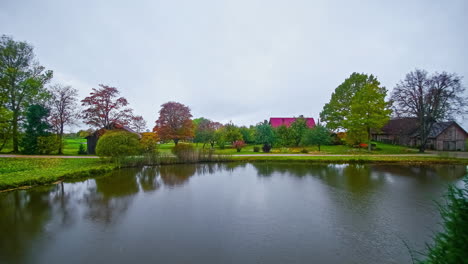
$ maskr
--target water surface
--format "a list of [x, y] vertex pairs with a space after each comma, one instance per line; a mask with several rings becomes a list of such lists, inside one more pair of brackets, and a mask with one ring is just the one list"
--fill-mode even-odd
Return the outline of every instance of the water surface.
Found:
[[124, 169], [97, 178], [4, 193], [0, 193], [0, 263], [283, 263], [410, 263], [410, 257], [403, 240], [416, 250], [422, 250], [432, 234], [440, 228], [437, 224], [440, 220], [434, 200], [440, 201], [449, 183], [458, 183], [467, 171], [465, 166], [451, 165], [433, 166], [369, 165], [316, 165], [297, 163], [261, 163], [247, 164], [228, 163], [220, 164], [183, 165]]

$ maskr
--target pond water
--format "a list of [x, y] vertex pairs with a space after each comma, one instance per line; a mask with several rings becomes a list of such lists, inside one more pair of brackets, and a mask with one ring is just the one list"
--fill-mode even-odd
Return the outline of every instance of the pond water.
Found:
[[453, 165], [423, 166], [377, 165], [317, 165], [297, 163], [256, 163], [250, 164], [226, 163], [151, 167], [136, 169], [122, 169], [97, 178], [4, 193], [0, 193], [0, 263], [279, 263], [411, 263], [410, 256], [404, 242], [416, 250], [422, 250], [434, 232], [438, 231], [440, 218], [434, 201], [440, 201], [449, 183], [458, 184], [467, 172], [466, 166]]

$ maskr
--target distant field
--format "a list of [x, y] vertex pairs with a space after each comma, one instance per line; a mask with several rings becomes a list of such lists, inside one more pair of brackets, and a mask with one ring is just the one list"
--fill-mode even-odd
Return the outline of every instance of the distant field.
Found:
[[[83, 143], [86, 147], [86, 139], [78, 137], [65, 137], [64, 140], [64, 144], [63, 155], [78, 155], [79, 145]], [[2, 154], [6, 154], [11, 152], [13, 148], [11, 142], [8, 143], [0, 152]], [[51, 154], [57, 154], [55, 153], [57, 152], [53, 153]]]

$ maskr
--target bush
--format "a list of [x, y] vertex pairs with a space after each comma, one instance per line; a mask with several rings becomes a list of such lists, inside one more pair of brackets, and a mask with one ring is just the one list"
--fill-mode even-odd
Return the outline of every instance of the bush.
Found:
[[171, 151], [180, 161], [184, 162], [188, 162], [194, 160], [197, 155], [197, 154], [193, 145], [192, 144], [184, 143], [179, 143], [173, 147]]
[[270, 144], [264, 144], [262, 148], [263, 152], [268, 153], [270, 152], [271, 148], [272, 148]]
[[124, 161], [125, 157], [139, 154], [141, 148], [140, 147], [139, 138], [137, 134], [131, 133], [126, 131], [118, 130], [109, 130], [104, 135], [99, 138], [96, 148], [96, 154], [102, 157], [108, 157], [112, 160], [120, 164]]
[[60, 139], [57, 135], [50, 135], [46, 136], [41, 136], [37, 138], [37, 153], [40, 154], [49, 154], [53, 152], [53, 151], [57, 151], [61, 144]]
[[237, 152], [240, 152], [245, 145], [245, 142], [242, 140], [236, 140], [235, 142], [234, 140], [233, 147], [236, 148]]
[[260, 147], [256, 146], [253, 147], [253, 152], [260, 152]]
[[79, 147], [78, 154], [81, 155], [87, 154], [87, 150], [84, 144], [80, 144]]
[[440, 206], [440, 213], [442, 217], [443, 225], [443, 230], [434, 237], [434, 244], [428, 247], [428, 252], [426, 255], [426, 259], [417, 263], [465, 263], [468, 259], [468, 177], [464, 177], [464, 187], [459, 188], [455, 186], [450, 186], [446, 198], [446, 203], [444, 206]]
[[307, 149], [303, 148], [300, 152], [304, 154], [310, 153], [309, 152]]

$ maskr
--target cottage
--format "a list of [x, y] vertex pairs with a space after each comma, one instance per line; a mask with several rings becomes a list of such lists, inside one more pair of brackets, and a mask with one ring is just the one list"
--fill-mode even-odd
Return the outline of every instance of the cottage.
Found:
[[[416, 147], [421, 144], [419, 133], [418, 118], [399, 118], [391, 120], [382, 128], [381, 132], [372, 134], [373, 140], [386, 143]], [[468, 133], [459, 125], [454, 121], [449, 121], [447, 122], [438, 122], [433, 125], [429, 133], [426, 147], [433, 150], [456, 151], [466, 151], [466, 141], [468, 138]]]
[[87, 141], [87, 153], [90, 154], [96, 154], [95, 150], [96, 148], [99, 137], [103, 135], [107, 130], [123, 130], [128, 132], [138, 134], [140, 138], [142, 136], [130, 128], [126, 126], [115, 123], [111, 123], [113, 124], [110, 124], [109, 129], [102, 128], [89, 135], [86, 137]]
[[[269, 124], [274, 128], [284, 125], [287, 127], [288, 127], [298, 118], [281, 118], [273, 117], [271, 118], [270, 119]], [[315, 120], [312, 118], [304, 118], [306, 121], [308, 127], [311, 128], [315, 127]]]

